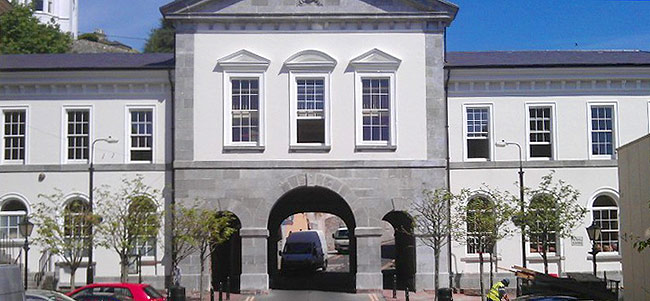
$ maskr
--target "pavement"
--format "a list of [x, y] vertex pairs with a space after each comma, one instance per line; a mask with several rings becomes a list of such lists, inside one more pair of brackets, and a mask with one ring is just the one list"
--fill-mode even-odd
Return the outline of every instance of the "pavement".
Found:
[[[247, 295], [231, 294], [230, 300], [235, 301], [327, 301], [406, 301], [404, 291], [397, 291], [397, 298], [392, 298], [392, 290], [385, 290], [381, 293], [359, 293], [355, 294], [351, 293], [329, 292], [319, 291], [297, 290], [271, 290], [268, 294], [260, 295]], [[434, 300], [434, 294], [431, 292], [419, 292], [417, 293], [409, 292], [409, 301], [415, 301]], [[482, 299], [477, 296], [468, 296], [460, 294], [454, 294], [454, 301], [478, 301]], [[216, 293], [214, 301], [220, 300]], [[226, 300], [225, 293], [222, 300]], [[205, 300], [209, 300], [209, 294]], [[189, 297], [188, 300], [194, 300]]]

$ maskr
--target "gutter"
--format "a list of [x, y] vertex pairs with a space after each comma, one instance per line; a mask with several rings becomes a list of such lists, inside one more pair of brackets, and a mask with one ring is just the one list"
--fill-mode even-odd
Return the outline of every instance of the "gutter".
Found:
[[[171, 258], [168, 260], [169, 265], [165, 267], [168, 272], [165, 273], [165, 286], [169, 292], [173, 282], [172, 276], [173, 271], [171, 263], [175, 261], [176, 254], [173, 250], [175, 249], [173, 235], [173, 230], [175, 226], [175, 171], [174, 167], [175, 157], [175, 86], [172, 74], [172, 70], [175, 70], [175, 64], [173, 69], [168, 69], [167, 73], [170, 86], [170, 97], [171, 95], [170, 104], [171, 110], [170, 115], [171, 123], [170, 127], [171, 135], [170, 150], [171, 148], [170, 157], [171, 162], [170, 189], [170, 216], [169, 214], [170, 222], [170, 242], [170, 254]], [[174, 58], [176, 58], [176, 47], [174, 47]], [[176, 44], [176, 36], [174, 33], [174, 44]]]

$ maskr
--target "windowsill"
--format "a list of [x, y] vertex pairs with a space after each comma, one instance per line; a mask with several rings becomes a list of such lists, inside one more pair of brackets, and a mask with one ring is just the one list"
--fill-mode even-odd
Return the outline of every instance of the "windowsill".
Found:
[[464, 158], [464, 161], [467, 162], [490, 162], [491, 160], [487, 158]]
[[223, 152], [226, 153], [243, 153], [247, 152], [254, 153], [259, 153], [264, 152], [265, 148], [264, 146], [260, 146], [256, 145], [255, 146], [249, 145], [229, 145], [223, 147]]
[[[480, 258], [478, 254], [468, 254], [464, 257], [460, 258], [461, 263], [462, 262], [471, 263], [478, 263], [480, 262]], [[483, 262], [485, 263], [490, 261], [490, 258], [489, 253], [487, 253], [483, 255]], [[500, 256], [493, 256], [493, 261], [502, 261], [502, 257]]]
[[[596, 255], [596, 261], [599, 262], [619, 262], [622, 260], [622, 256], [617, 252], [602, 252]], [[587, 258], [588, 262], [593, 260], [593, 255], [588, 255]]]
[[[542, 263], [543, 261], [541, 254], [534, 255], [528, 254], [526, 258], [527, 261], [533, 263]], [[559, 261], [566, 259], [563, 257], [559, 256], [554, 253], [548, 253], [547, 258], [549, 263], [550, 262], [561, 262]]]
[[126, 162], [129, 164], [151, 164], [154, 162], [150, 161], [133, 161], [131, 160]]
[[289, 151], [292, 152], [328, 152], [332, 149], [330, 145], [290, 145], [289, 147]]
[[392, 145], [356, 145], [355, 150], [357, 152], [392, 152], [396, 151], [397, 147], [398, 146]]
[[551, 161], [554, 159], [551, 157], [528, 157], [528, 160], [531, 161]]
[[6, 165], [25, 165], [25, 162], [22, 160], [15, 160], [17, 161], [11, 160], [5, 160], [1, 162], [1, 164]]
[[143, 256], [141, 260], [141, 264], [144, 266], [151, 266], [155, 265], [159, 263], [154, 256]]

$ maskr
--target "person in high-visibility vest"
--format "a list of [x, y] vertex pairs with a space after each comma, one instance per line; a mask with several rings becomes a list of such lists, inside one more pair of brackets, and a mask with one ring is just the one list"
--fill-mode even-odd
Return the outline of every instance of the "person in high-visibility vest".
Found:
[[508, 279], [504, 279], [494, 284], [487, 294], [486, 296], [488, 300], [492, 301], [496, 301], [509, 300], [508, 296], [507, 296], [505, 288], [509, 285], [510, 281]]

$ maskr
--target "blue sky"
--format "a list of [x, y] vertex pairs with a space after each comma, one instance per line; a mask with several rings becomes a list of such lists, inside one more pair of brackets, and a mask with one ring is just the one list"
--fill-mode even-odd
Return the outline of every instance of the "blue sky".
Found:
[[[448, 31], [448, 51], [517, 50], [572, 49], [635, 49], [650, 50], [650, 0], [624, 1], [620, 0], [450, 0], [460, 6], [460, 11], [456, 19]], [[97, 28], [101, 28], [108, 34], [110, 39], [118, 40], [135, 48], [141, 50], [151, 29], [157, 27], [161, 16], [158, 8], [171, 0], [114, 0], [110, 1], [84, 0], [80, 3], [79, 23], [81, 32], [90, 32]]]

